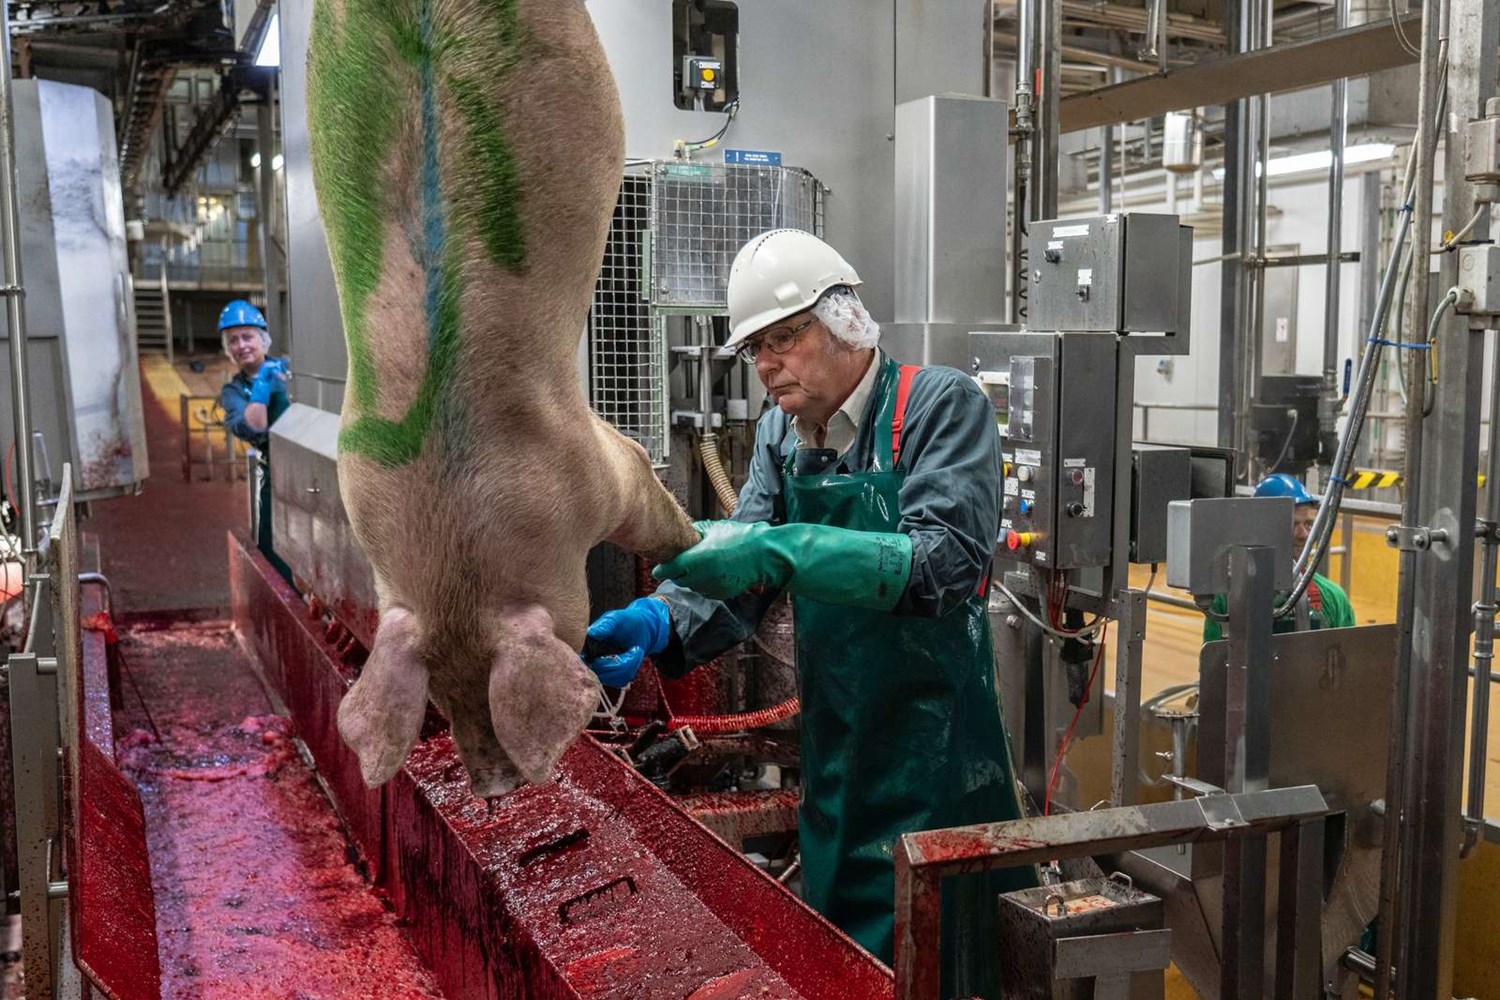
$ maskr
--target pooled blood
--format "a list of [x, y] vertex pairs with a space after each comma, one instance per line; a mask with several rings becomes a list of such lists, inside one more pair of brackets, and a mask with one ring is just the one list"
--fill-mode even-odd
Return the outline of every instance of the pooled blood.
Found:
[[208, 623], [125, 635], [126, 653], [164, 734], [160, 744], [129, 729], [138, 723], [127, 704], [121, 723], [122, 764], [139, 785], [145, 810], [156, 900], [164, 997], [239, 1000], [243, 998], [436, 998], [441, 996], [390, 912], [351, 863], [351, 851], [328, 803], [289, 740], [289, 720], [273, 713], [243, 651], [222, 624]]

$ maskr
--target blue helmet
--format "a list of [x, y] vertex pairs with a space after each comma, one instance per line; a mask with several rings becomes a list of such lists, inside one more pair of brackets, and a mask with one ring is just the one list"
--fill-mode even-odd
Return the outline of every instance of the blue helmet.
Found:
[[222, 331], [230, 328], [250, 326], [264, 330], [268, 328], [267, 321], [261, 311], [248, 301], [240, 299], [229, 302], [220, 313], [217, 330]]
[[1254, 492], [1255, 497], [1287, 497], [1293, 499], [1296, 506], [1300, 506], [1320, 503], [1317, 499], [1310, 494], [1301, 480], [1288, 473], [1276, 473], [1265, 478], [1256, 485]]

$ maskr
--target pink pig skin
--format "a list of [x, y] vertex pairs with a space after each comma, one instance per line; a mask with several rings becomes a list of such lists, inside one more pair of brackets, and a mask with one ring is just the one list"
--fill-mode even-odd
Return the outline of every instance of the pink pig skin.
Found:
[[[517, 0], [530, 57], [498, 77], [489, 96], [501, 109], [520, 177], [527, 261], [519, 272], [494, 265], [476, 237], [464, 246], [460, 359], [445, 393], [455, 395], [463, 420], [434, 427], [415, 460], [392, 468], [352, 450], [340, 454], [339, 484], [353, 527], [374, 569], [382, 618], [369, 661], [338, 710], [339, 732], [359, 756], [365, 781], [374, 787], [397, 772], [419, 734], [428, 697], [446, 717], [477, 796], [498, 796], [522, 782], [548, 781], [563, 751], [578, 736], [597, 704], [598, 683], [578, 657], [589, 619], [584, 559], [592, 546], [606, 539], [660, 561], [698, 540], [690, 520], [653, 473], [647, 454], [590, 411], [578, 383], [576, 357], [624, 167], [623, 123], [613, 77], [582, 0]], [[393, 148], [369, 153], [388, 158], [383, 270], [368, 304], [370, 349], [381, 390], [375, 415], [398, 422], [412, 405], [427, 368], [426, 278], [411, 235], [419, 231], [421, 129], [414, 91]], [[366, 0], [316, 0], [340, 17], [360, 16]], [[358, 418], [349, 392], [342, 420], [346, 429]], [[433, 0], [433, 10], [465, 0]]]

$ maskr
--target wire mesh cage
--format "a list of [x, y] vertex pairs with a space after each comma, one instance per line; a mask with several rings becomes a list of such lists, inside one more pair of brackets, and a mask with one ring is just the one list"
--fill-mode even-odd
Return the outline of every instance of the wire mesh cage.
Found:
[[656, 309], [719, 313], [726, 309], [726, 289], [730, 268], [739, 249], [754, 236], [769, 229], [793, 228], [821, 234], [821, 185], [806, 171], [776, 166], [680, 163], [657, 163], [653, 167], [651, 299]]
[[642, 174], [626, 174], [608, 235], [604, 258], [589, 317], [589, 380], [591, 405], [604, 419], [645, 447], [653, 462], [661, 462], [667, 453], [666, 318], [654, 312], [645, 294], [644, 275], [645, 244], [649, 241], [650, 178]]
[[663, 462], [669, 449], [667, 316], [672, 315], [722, 315], [727, 311], [726, 293], [729, 270], [737, 251], [755, 235], [773, 228], [796, 228], [822, 235], [824, 188], [805, 170], [776, 166], [645, 161], [628, 167], [611, 225], [589, 318], [589, 402], [604, 419], [644, 446], [654, 463]]

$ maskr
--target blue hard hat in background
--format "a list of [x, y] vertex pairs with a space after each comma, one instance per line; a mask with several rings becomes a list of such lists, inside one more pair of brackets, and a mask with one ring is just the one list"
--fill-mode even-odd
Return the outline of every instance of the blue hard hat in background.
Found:
[[227, 304], [221, 312], [218, 321], [218, 330], [222, 331], [229, 328], [249, 326], [267, 330], [267, 322], [261, 311], [251, 303], [245, 300], [234, 300]]
[[1301, 480], [1288, 473], [1276, 473], [1265, 478], [1256, 485], [1254, 492], [1255, 497], [1287, 497], [1293, 499], [1297, 506], [1320, 503], [1317, 499], [1310, 494]]

